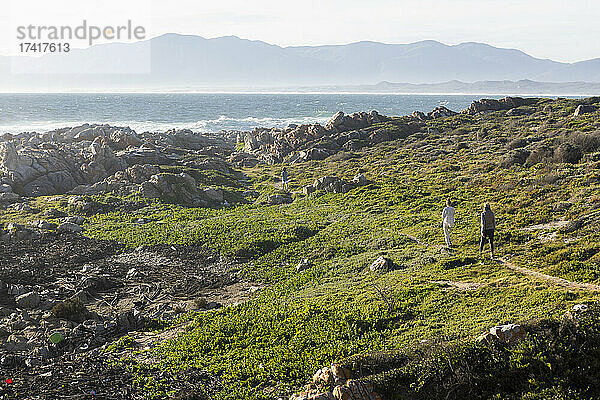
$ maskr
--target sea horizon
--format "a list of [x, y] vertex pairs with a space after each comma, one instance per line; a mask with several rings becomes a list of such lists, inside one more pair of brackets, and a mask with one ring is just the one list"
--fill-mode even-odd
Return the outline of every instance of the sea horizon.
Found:
[[[377, 93], [239, 92], [65, 92], [61, 93], [0, 93], [0, 133], [42, 132], [85, 124], [108, 124], [114, 126], [127, 126], [139, 132], [164, 132], [170, 129], [190, 129], [195, 132], [248, 131], [258, 127], [281, 128], [293, 124], [326, 123], [338, 110], [350, 115], [355, 112], [375, 110], [384, 115], [395, 116], [408, 115], [415, 111], [428, 112], [438, 106], [444, 106], [454, 111], [464, 110], [474, 101], [484, 97], [498, 99], [507, 96], [503, 94], [413, 94]], [[561, 97], [578, 98], [583, 96], [559, 96]], [[525, 97], [553, 97], [547, 95]]]

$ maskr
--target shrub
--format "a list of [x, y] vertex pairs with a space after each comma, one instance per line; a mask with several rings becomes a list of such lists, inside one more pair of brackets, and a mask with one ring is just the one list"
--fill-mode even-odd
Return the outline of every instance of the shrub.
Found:
[[566, 163], [575, 164], [579, 162], [582, 157], [582, 153], [579, 147], [572, 145], [568, 143], [563, 143], [557, 147], [554, 152], [554, 158], [555, 162], [560, 163]]
[[553, 148], [547, 145], [540, 145], [532, 150], [530, 154], [527, 158], [526, 163], [527, 166], [532, 166], [539, 163], [548, 163], [552, 161], [554, 154]]
[[501, 166], [506, 168], [510, 167], [514, 165], [524, 165], [528, 158], [531, 153], [527, 150], [523, 149], [517, 149], [509, 152], [504, 156], [500, 162]]
[[595, 132], [586, 133], [578, 132], [573, 134], [568, 137], [568, 142], [574, 146], [580, 148], [583, 153], [592, 153], [599, 149], [600, 149], [600, 131], [593, 131]]
[[68, 299], [62, 302], [55, 305], [52, 309], [52, 315], [57, 318], [69, 320], [77, 322], [81, 322], [85, 320], [89, 313], [85, 306], [78, 297], [73, 299]]
[[519, 149], [524, 147], [528, 145], [529, 143], [526, 139], [520, 138], [516, 138], [509, 142], [506, 147], [510, 150]]

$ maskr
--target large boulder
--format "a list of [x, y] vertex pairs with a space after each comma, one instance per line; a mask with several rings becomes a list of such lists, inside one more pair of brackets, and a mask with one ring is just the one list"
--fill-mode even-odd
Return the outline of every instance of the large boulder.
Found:
[[203, 191], [204, 196], [206, 196], [209, 201], [216, 203], [222, 203], [224, 200], [223, 192], [219, 189], [215, 188], [207, 188], [203, 189]]
[[434, 119], [447, 117], [451, 117], [458, 114], [444, 106], [438, 106], [431, 111], [427, 113], [428, 120], [429, 119]]
[[346, 193], [348, 192], [358, 185], [352, 182], [348, 182], [337, 177], [333, 176], [325, 176], [315, 180], [313, 184], [315, 190], [320, 190], [324, 191], [328, 193]]
[[23, 225], [14, 223], [11, 223], [6, 226], [7, 233], [2, 236], [2, 240], [5, 242], [14, 243], [14, 242], [29, 241], [38, 239], [41, 236], [38, 232]]
[[386, 121], [388, 119], [382, 116], [376, 111], [354, 113], [350, 115], [346, 115], [339, 110], [328, 122], [325, 127], [326, 130], [332, 132], [343, 132], [353, 130], [362, 129], [374, 124]]
[[41, 300], [39, 294], [33, 291], [32, 292], [26, 293], [16, 297], [15, 301], [18, 307], [23, 308], [34, 308], [38, 306]]
[[79, 233], [83, 231], [83, 228], [79, 225], [75, 223], [71, 222], [62, 222], [57, 228], [58, 232], [73, 233]]
[[588, 113], [592, 113], [598, 110], [597, 109], [595, 106], [590, 105], [586, 105], [582, 104], [577, 107], [573, 115], [576, 116], [580, 116]]
[[488, 112], [512, 109], [526, 104], [526, 100], [522, 98], [518, 97], [506, 97], [498, 100], [492, 99], [481, 99], [477, 101], [472, 102], [470, 106], [466, 109], [461, 112], [463, 113], [472, 115], [480, 113], [484, 113]]
[[478, 337], [477, 341], [481, 342], [486, 341], [493, 341], [508, 344], [512, 344], [522, 339], [526, 336], [526, 332], [523, 327], [517, 324], [508, 324], [491, 327], [488, 332]]
[[369, 268], [371, 272], [386, 272], [392, 269], [394, 264], [392, 260], [386, 257], [382, 256], [381, 256], [375, 260], [371, 265]]
[[514, 165], [524, 165], [530, 155], [530, 151], [523, 149], [516, 149], [510, 151], [503, 156], [500, 161], [500, 165], [506, 168], [510, 167]]
[[273, 194], [269, 196], [268, 200], [268, 204], [271, 205], [275, 205], [288, 204], [293, 202], [293, 200], [291, 196], [287, 194]]
[[19, 201], [21, 198], [17, 193], [7, 192], [3, 193], [0, 193], [0, 203], [5, 204], [10, 204]]
[[361, 380], [350, 379], [353, 374], [350, 370], [336, 363], [329, 367], [325, 367], [319, 370], [315, 373], [311, 382], [305, 386], [304, 390], [291, 396], [289, 400], [381, 400], [380, 395], [374, 391], [373, 385], [369, 382]]

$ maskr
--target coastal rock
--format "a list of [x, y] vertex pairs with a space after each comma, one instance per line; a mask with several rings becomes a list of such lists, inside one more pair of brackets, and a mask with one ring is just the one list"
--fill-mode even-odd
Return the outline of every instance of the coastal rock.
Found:
[[71, 222], [64, 222], [59, 225], [57, 229], [59, 232], [74, 233], [79, 233], [83, 231], [83, 229], [81, 226]]
[[49, 222], [42, 220], [38, 220], [33, 223], [33, 226], [39, 229], [46, 230], [52, 230], [56, 229], [58, 225], [54, 223]]
[[4, 344], [5, 349], [10, 352], [27, 352], [34, 348], [35, 344], [28, 341], [27, 337], [20, 335], [11, 334], [8, 338]]
[[589, 310], [589, 306], [585, 304], [577, 304], [573, 306], [573, 311], [577, 313], [583, 313], [588, 311]]
[[369, 182], [365, 175], [361, 173], [355, 175], [352, 181], [355, 184], [359, 186], [361, 186], [366, 184]]
[[325, 367], [319, 370], [314, 374], [311, 382], [306, 386], [304, 390], [291, 396], [289, 400], [381, 400], [380, 395], [375, 392], [372, 383], [361, 380], [350, 379], [353, 374], [350, 370], [336, 363], [330, 367]]
[[346, 115], [339, 110], [328, 122], [325, 127], [326, 130], [330, 132], [343, 132], [365, 128], [376, 123], [383, 122], [387, 120], [386, 118], [382, 116], [376, 111], [354, 113], [350, 115]]
[[525, 108], [511, 108], [511, 109], [507, 111], [506, 115], [509, 116], [520, 116], [529, 115], [533, 113], [533, 110], [532, 110]]
[[[286, 157], [292, 155], [292, 161], [321, 160], [332, 155], [345, 148], [347, 142], [368, 139], [368, 134], [359, 135], [358, 131], [378, 123], [388, 121], [387, 117], [381, 115], [375, 111], [369, 112], [360, 112], [349, 115], [339, 112], [334, 115], [324, 127], [319, 124], [312, 124], [292, 125], [285, 129], [271, 128], [256, 128], [252, 131], [238, 137], [238, 143], [244, 143], [243, 152], [252, 155], [268, 164], [280, 163]], [[236, 155], [239, 159], [238, 163], [247, 162], [253, 162], [249, 157]], [[353, 143], [359, 148], [358, 142]]]
[[326, 151], [322, 149], [318, 148], [312, 148], [310, 149], [305, 151], [301, 151], [297, 160], [300, 161], [318, 160], [322, 160], [328, 157], [329, 157], [330, 154]]
[[325, 176], [320, 178], [319, 178], [315, 181], [313, 185], [315, 189], [320, 190], [325, 190], [332, 185], [333, 185], [337, 182], [341, 182], [339, 178], [334, 176]]
[[472, 102], [470, 106], [466, 109], [462, 111], [462, 113], [471, 115], [488, 112], [512, 109], [526, 104], [526, 100], [522, 98], [518, 97], [506, 97], [498, 100], [492, 99], [483, 99], [476, 101]]
[[38, 293], [36, 292], [28, 292], [30, 293], [23, 294], [15, 298], [16, 305], [22, 308], [34, 308], [38, 306], [40, 302], [40, 297]]
[[7, 224], [6, 230], [9, 231], [1, 237], [3, 241], [11, 243], [25, 241], [29, 241], [37, 239], [41, 236], [38, 232], [26, 227], [26, 226], [14, 223]]
[[203, 194], [209, 199], [207, 200], [217, 203], [222, 203], [224, 200], [223, 193], [221, 190], [213, 188], [207, 188], [203, 190]]
[[485, 341], [494, 341], [508, 344], [512, 344], [522, 339], [526, 336], [526, 332], [520, 325], [516, 324], [508, 324], [504, 325], [501, 325], [490, 328], [489, 332], [485, 333], [476, 339], [480, 342]]
[[410, 116], [417, 120], [422, 121], [424, 121], [428, 119], [427, 115], [424, 113], [420, 111], [414, 111]]
[[310, 268], [311, 268], [313, 264], [307, 259], [302, 259], [296, 266], [296, 272], [301, 272]]
[[303, 187], [303, 194], [305, 195], [309, 195], [315, 192], [316, 190], [316, 188], [312, 185], [307, 185]]
[[293, 200], [290, 195], [280, 194], [274, 194], [269, 196], [268, 200], [268, 204], [271, 205], [275, 205], [288, 204], [293, 202]]
[[393, 262], [388, 258], [383, 256], [381, 256], [375, 260], [370, 266], [369, 268], [371, 272], [382, 272], [390, 270], [393, 266]]
[[531, 152], [525, 149], [516, 149], [511, 151], [510, 151], [504, 155], [500, 161], [500, 165], [506, 168], [510, 167], [514, 165], [524, 165]]
[[451, 117], [458, 114], [444, 106], [438, 106], [433, 110], [427, 113], [428, 120], [429, 119], [434, 119], [446, 117]]
[[577, 107], [573, 115], [576, 116], [580, 116], [588, 113], [592, 113], [598, 110], [597, 109], [597, 108], [593, 106], [589, 105], [584, 105], [582, 104]]
[[348, 380], [345, 384], [336, 386], [333, 391], [333, 395], [336, 400], [381, 400], [381, 398], [378, 394], [374, 392], [373, 386], [368, 382], [361, 381], [355, 380]]
[[78, 216], [69, 216], [71, 217], [67, 217], [63, 218], [62, 222], [69, 223], [77, 225], [81, 225], [85, 223], [86, 219], [84, 217]]
[[20, 200], [21, 198], [18, 194], [11, 192], [3, 192], [5, 193], [0, 193], [0, 203], [8, 204], [13, 203]]
[[324, 191], [328, 193], [346, 193], [354, 188], [359, 185], [353, 182], [348, 182], [337, 177], [333, 176], [326, 176], [316, 180], [313, 184], [314, 189]]

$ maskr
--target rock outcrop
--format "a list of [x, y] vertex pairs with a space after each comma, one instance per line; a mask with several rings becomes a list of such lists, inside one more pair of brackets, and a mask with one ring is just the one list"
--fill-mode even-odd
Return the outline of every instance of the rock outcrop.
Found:
[[346, 144], [352, 140], [369, 140], [370, 133], [361, 130], [390, 119], [374, 111], [369, 112], [360, 112], [349, 115], [339, 112], [333, 116], [325, 126], [318, 124], [291, 125], [284, 129], [274, 128], [258, 128], [239, 137], [238, 141], [243, 147], [243, 153], [237, 153], [233, 156], [238, 162], [253, 163], [260, 161], [271, 164], [281, 162], [286, 156], [293, 156], [292, 161], [321, 160], [344, 149]]
[[462, 113], [472, 115], [480, 113], [490, 112], [504, 110], [508, 110], [528, 104], [525, 99], [518, 97], [506, 97], [498, 100], [492, 99], [483, 99], [476, 101], [472, 102], [470, 106], [466, 109], [460, 112]]
[[346, 193], [354, 188], [368, 184], [369, 182], [363, 174], [357, 174], [351, 181], [347, 181], [335, 176], [326, 176], [316, 179], [312, 186], [310, 185], [303, 188], [303, 194], [309, 194], [318, 191], [324, 191], [328, 193]]
[[304, 390], [291, 396], [289, 400], [381, 400], [381, 397], [375, 392], [370, 382], [352, 379], [350, 378], [354, 375], [351, 370], [339, 364], [335, 363], [330, 367], [325, 367], [317, 371], [314, 375], [311, 383], [307, 385]]
[[521, 325], [515, 324], [507, 324], [505, 325], [501, 325], [490, 328], [489, 332], [483, 334], [476, 339], [480, 342], [487, 341], [491, 341], [509, 344], [512, 344], [522, 339], [526, 336], [526, 332]]
[[160, 176], [159, 166], [180, 163], [188, 165], [190, 161], [181, 162], [183, 156], [192, 155], [205, 158], [203, 162], [193, 162], [192, 167], [199, 170], [212, 169], [224, 172], [224, 162], [211, 161], [211, 157], [220, 158], [228, 157], [233, 150], [233, 142], [230, 134], [208, 136], [194, 133], [189, 130], [171, 130], [162, 134], [138, 133], [127, 127], [85, 124], [77, 127], [60, 129], [43, 133], [24, 133], [17, 135], [5, 135], [0, 138], [0, 202], [7, 203], [18, 201], [21, 196], [33, 196], [72, 193], [81, 194], [94, 194], [108, 192], [117, 192], [123, 194], [140, 193], [153, 197], [166, 195], [173, 197], [181, 194], [167, 191], [175, 187], [186, 188], [187, 192], [182, 194], [185, 200], [190, 200], [198, 196], [191, 187], [197, 183], [187, 174], [169, 179]]
[[597, 109], [597, 108], [593, 106], [589, 105], [579, 105], [576, 109], [573, 115], [576, 116], [580, 116], [588, 113], [592, 113], [598, 110]]

